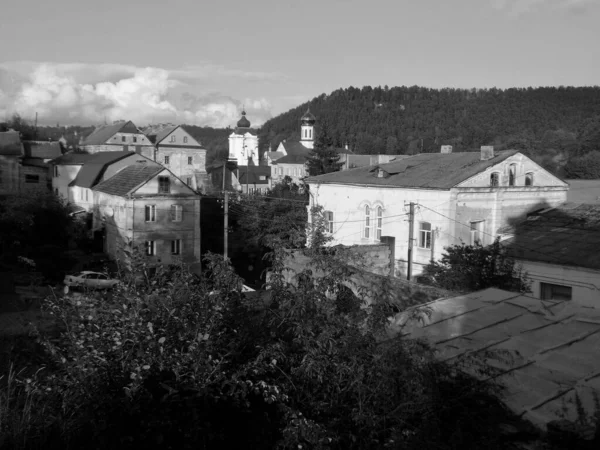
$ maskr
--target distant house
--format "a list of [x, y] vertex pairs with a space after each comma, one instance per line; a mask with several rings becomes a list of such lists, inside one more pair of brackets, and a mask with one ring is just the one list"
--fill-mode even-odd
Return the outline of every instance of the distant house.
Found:
[[21, 192], [51, 192], [52, 186], [51, 167], [49, 163], [52, 159], [59, 157], [62, 153], [62, 148], [59, 142], [55, 141], [23, 141], [24, 151], [24, 156], [21, 161], [20, 172], [20, 188]]
[[103, 235], [104, 245], [104, 252], [113, 258], [128, 262], [133, 248], [139, 248], [149, 259], [151, 265], [171, 264], [181, 260], [192, 265], [194, 270], [200, 270], [200, 196], [166, 168], [160, 166], [147, 164], [135, 164], [126, 167], [92, 188], [94, 196], [93, 229]]
[[24, 149], [20, 137], [19, 132], [12, 130], [0, 132], [0, 194], [17, 193], [20, 188], [20, 160], [24, 155]]
[[566, 300], [576, 302], [581, 305], [600, 308], [600, 205], [566, 203], [556, 207], [530, 213], [526, 220], [511, 227], [509, 238], [503, 241], [510, 255], [521, 265], [532, 281], [532, 294], [537, 298], [545, 300]]
[[149, 158], [153, 159], [154, 148], [148, 137], [144, 134], [130, 121], [121, 121], [110, 125], [101, 126], [97, 128], [80, 142], [80, 149], [85, 152], [90, 153], [113, 151], [133, 151]]
[[207, 181], [206, 158], [207, 150], [203, 148], [200, 142], [196, 139], [181, 125], [172, 125], [155, 131], [155, 134], [149, 136], [156, 146], [155, 157], [155, 161], [161, 164], [182, 180], [189, 186], [196, 190], [201, 190]]
[[142, 155], [132, 152], [102, 152], [91, 155], [84, 162], [76, 176], [69, 184], [69, 194], [68, 199], [69, 203], [81, 207], [80, 211], [90, 212], [93, 208], [93, 193], [91, 190], [94, 186], [111, 177], [121, 170], [133, 164], [141, 164], [160, 167], [160, 165]]
[[[515, 150], [494, 152], [493, 147], [482, 147], [481, 152], [419, 154], [388, 163], [306, 178], [305, 182], [310, 186], [311, 202], [309, 207], [323, 206], [328, 223], [328, 230], [333, 238], [332, 244], [362, 245], [380, 242], [383, 237], [395, 237], [396, 274], [407, 274], [408, 243], [411, 237], [413, 246], [412, 259], [413, 263], [412, 274], [417, 276], [431, 259], [439, 260], [446, 246], [463, 243], [488, 245], [499, 235], [501, 228], [525, 216], [528, 212], [545, 207], [556, 206], [566, 201], [568, 184], [545, 170], [529, 158]], [[415, 204], [413, 236], [409, 237], [409, 203]]]
[[237, 179], [239, 183], [241, 192], [249, 194], [265, 194], [271, 187], [271, 168], [267, 166], [240, 166], [236, 171]]

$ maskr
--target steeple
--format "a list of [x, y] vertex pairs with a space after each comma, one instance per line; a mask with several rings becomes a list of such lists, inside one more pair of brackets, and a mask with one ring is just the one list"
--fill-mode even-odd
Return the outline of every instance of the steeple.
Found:
[[243, 114], [242, 115], [241, 119], [237, 122], [237, 127], [240, 128], [250, 128], [251, 124], [249, 120], [246, 117], [246, 113], [244, 109], [241, 114]]
[[301, 124], [301, 138], [300, 142], [305, 148], [313, 149], [314, 145], [314, 126], [316, 119], [314, 115], [310, 112], [310, 108], [308, 106], [306, 113], [300, 118]]

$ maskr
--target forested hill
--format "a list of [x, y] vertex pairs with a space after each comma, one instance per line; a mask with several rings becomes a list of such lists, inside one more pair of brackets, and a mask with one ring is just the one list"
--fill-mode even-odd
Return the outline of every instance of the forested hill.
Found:
[[299, 120], [308, 106], [319, 122], [326, 121], [337, 146], [347, 144], [355, 153], [366, 154], [380, 153], [395, 154], [408, 154], [439, 151], [440, 145], [449, 144], [454, 146], [454, 151], [469, 151], [483, 145], [494, 145], [500, 148], [515, 148], [524, 151], [546, 165], [561, 165], [568, 159], [600, 148], [600, 87], [566, 87], [491, 89], [434, 89], [418, 87], [366, 87], [361, 89], [353, 87], [337, 90], [328, 95], [324, 94], [266, 122], [262, 128], [260, 136], [263, 150], [269, 144], [273, 149], [284, 139], [299, 139]]

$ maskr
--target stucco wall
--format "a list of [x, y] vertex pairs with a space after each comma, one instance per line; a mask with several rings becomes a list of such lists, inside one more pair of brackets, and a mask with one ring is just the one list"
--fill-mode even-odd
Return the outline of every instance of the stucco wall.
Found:
[[170, 194], [174, 195], [178, 194], [193, 195], [194, 191], [178, 178], [172, 176], [172, 174], [168, 170], [164, 170], [152, 179], [138, 189], [135, 193], [135, 195], [155, 195], [159, 193], [159, 177], [166, 176], [170, 176]]
[[0, 155], [0, 194], [18, 192], [19, 188], [19, 165], [17, 157]]
[[517, 260], [518, 264], [520, 264], [527, 273], [531, 281], [532, 295], [537, 298], [541, 298], [540, 283], [547, 283], [572, 287], [572, 301], [579, 305], [592, 307], [596, 308], [600, 308], [600, 270], [593, 270], [589, 269], [557, 265], [531, 261]]
[[248, 133], [241, 135], [233, 133], [229, 137], [229, 158], [236, 160], [239, 166], [244, 166], [248, 165], [248, 158], [251, 157], [254, 164], [259, 166], [258, 137]]
[[301, 179], [309, 175], [304, 164], [275, 164], [271, 166], [271, 175], [274, 183], [280, 182], [285, 176], [289, 176], [296, 183], [300, 183]]
[[75, 179], [82, 165], [58, 165], [58, 177], [54, 177], [54, 165], [51, 169], [52, 183], [52, 189], [56, 194], [56, 189], [58, 189], [58, 194], [66, 200], [71, 201], [70, 197], [69, 188], [69, 183]]

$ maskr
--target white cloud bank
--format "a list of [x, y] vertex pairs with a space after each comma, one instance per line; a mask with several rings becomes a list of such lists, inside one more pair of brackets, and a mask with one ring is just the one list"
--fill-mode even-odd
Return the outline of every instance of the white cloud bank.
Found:
[[250, 119], [254, 125], [260, 125], [271, 116], [269, 102], [263, 98], [236, 99], [219, 93], [201, 94], [186, 91], [209, 87], [211, 79], [218, 77], [228, 77], [243, 82], [275, 80], [279, 75], [265, 73], [230, 70], [214, 65], [208, 65], [172, 70], [150, 67], [145, 68], [113, 64], [92, 65], [75, 63], [71, 64], [13, 62], [0, 64], [0, 119], [15, 112], [26, 118], [32, 118], [37, 111], [41, 124], [94, 124], [122, 119], [131, 120], [139, 126], [150, 123], [169, 122], [218, 127], [233, 125], [239, 118], [243, 104], [246, 108]]

